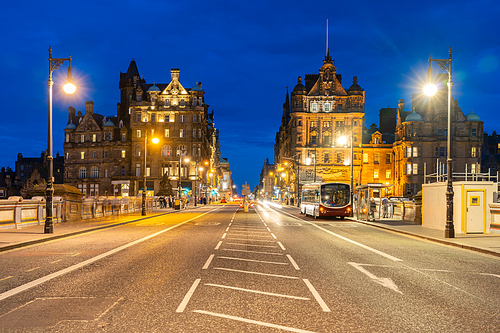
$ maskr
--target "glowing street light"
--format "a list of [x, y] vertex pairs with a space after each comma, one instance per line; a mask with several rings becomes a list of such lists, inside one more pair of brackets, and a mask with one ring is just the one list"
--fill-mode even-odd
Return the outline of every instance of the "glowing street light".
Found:
[[[142, 216], [146, 216], [146, 174], [147, 166], [146, 162], [147, 154], [147, 129], [145, 132], [145, 141], [144, 156], [144, 160], [143, 181], [142, 201], [141, 208], [141, 214]], [[153, 138], [152, 141], [155, 145], [159, 142], [159, 138]]]
[[[447, 209], [445, 231], [445, 238], [454, 238], [453, 205], [453, 198], [454, 196], [452, 180], [452, 167], [451, 144], [451, 108], [452, 86], [453, 85], [452, 78], [452, 49], [450, 46], [448, 59], [435, 59], [429, 58], [428, 81], [431, 81], [432, 72], [431, 63], [435, 61], [441, 70], [446, 70], [448, 74], [448, 112], [447, 135], [447, 186], [446, 195]], [[434, 95], [437, 91], [437, 87], [432, 84], [427, 84], [424, 88], [424, 93], [429, 96]]]
[[44, 233], [53, 233], [53, 195], [54, 191], [53, 186], [54, 179], [53, 172], [53, 158], [52, 129], [52, 104], [53, 86], [54, 82], [52, 79], [52, 74], [54, 70], [59, 69], [62, 64], [67, 60], [69, 63], [67, 81], [63, 89], [66, 93], [71, 94], [76, 91], [76, 87], [71, 83], [72, 79], [71, 56], [67, 58], [52, 58], [52, 50], [49, 45], [49, 77], [47, 82], [48, 86], [48, 154], [47, 158], [48, 164], [48, 175], [46, 191], [46, 218], [44, 228]]

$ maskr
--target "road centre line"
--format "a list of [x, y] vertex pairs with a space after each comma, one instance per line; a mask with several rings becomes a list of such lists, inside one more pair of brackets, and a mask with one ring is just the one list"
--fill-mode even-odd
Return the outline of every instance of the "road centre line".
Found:
[[203, 269], [208, 269], [209, 266], [214, 257], [214, 254], [211, 254], [207, 260], [205, 264], [202, 268]]
[[265, 295], [281, 297], [285, 298], [289, 298], [301, 300], [310, 300], [310, 298], [295, 296], [280, 294], [273, 293], [260, 291], [236, 287], [220, 285], [208, 283], [204, 285], [206, 286], [210, 286], [235, 290], [248, 292], [253, 293], [261, 294]]
[[234, 320], [238, 321], [257, 325], [274, 328], [298, 333], [314, 333], [316, 332], [299, 329], [284, 326], [270, 323], [267, 323], [259, 321], [228, 315], [211, 312], [202, 310], [193, 310], [193, 312], [203, 314], [209, 315], [222, 318]]
[[37, 267], [24, 271], [27, 272], [28, 272], [36, 270], [40, 268], [41, 267]]
[[212, 210], [165, 229], [119, 247], [91, 258], [79, 263], [56, 272], [50, 274], [22, 285], [0, 294], [0, 301], [41, 284], [60, 276], [73, 271], [97, 261], [135, 245], [155, 237], [168, 231], [185, 224], [210, 213], [218, 209], [216, 208]]
[[243, 252], [254, 253], [261, 254], [278, 255], [284, 255], [281, 253], [268, 252], [254, 251], [249, 250], [233, 249], [222, 249], [220, 250], [229, 251]]
[[280, 247], [281, 247], [284, 252], [286, 249], [282, 244], [282, 243], [278, 241], [279, 242], [277, 242]]
[[278, 238], [273, 234], [275, 233], [271, 233], [271, 236], [276, 239]]
[[214, 269], [235, 272], [243, 273], [248, 274], [262, 275], [264, 276], [277, 277], [291, 279], [299, 279], [298, 277], [288, 276], [272, 274], [257, 272], [248, 271], [232, 269], [226, 268], [214, 267]]
[[226, 242], [226, 244], [233, 245], [249, 246], [260, 247], [276, 248], [276, 246], [267, 245], [251, 244], [235, 243], [230, 243]]
[[218, 250], [222, 243], [222, 241], [219, 241], [219, 242], [215, 248], [215, 250]]
[[331, 311], [319, 294], [309, 281], [308, 279], [303, 279], [304, 282], [309, 289], [324, 312], [331, 312]]
[[295, 261], [291, 256], [291, 255], [288, 254], [286, 255], [287, 257], [290, 261], [293, 266], [296, 270], [300, 270], [299, 266], [298, 265]]
[[304, 220], [284, 211], [279, 211], [279, 212], [290, 216], [293, 217], [293, 218], [311, 225], [321, 230], [341, 239], [363, 248], [372, 252], [380, 255], [388, 259], [398, 262], [402, 262], [403, 260], [390, 255], [381, 251], [375, 249], [368, 246], [355, 241], [337, 234], [320, 226], [319, 226], [314, 223]]
[[228, 226], [225, 231], [227, 231], [225, 232], [229, 231], [230, 228]]
[[227, 234], [228, 233], [224, 233], [222, 237], [223, 240], [226, 236]]
[[200, 278], [198, 279], [196, 279], [191, 287], [180, 304], [176, 310], [177, 313], [182, 313], [186, 307], [189, 301], [201, 280]]
[[253, 262], [264, 263], [273, 264], [284, 265], [288, 265], [288, 263], [278, 262], [264, 261], [251, 259], [239, 258], [229, 257], [219, 256], [216, 258], [232, 260], [244, 261]]
[[268, 226], [267, 229], [270, 233], [271, 231], [271, 230]]

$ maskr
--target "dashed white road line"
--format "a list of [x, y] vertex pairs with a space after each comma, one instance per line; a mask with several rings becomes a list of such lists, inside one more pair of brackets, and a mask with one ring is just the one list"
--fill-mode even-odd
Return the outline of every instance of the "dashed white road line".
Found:
[[249, 271], [239, 270], [226, 268], [214, 267], [214, 269], [241, 273], [250, 274], [260, 275], [267, 276], [284, 278], [291, 279], [300, 279], [297, 277], [280, 275], [265, 273]]
[[287, 257], [290, 261], [293, 266], [296, 270], [300, 270], [299, 266], [298, 265], [295, 261], [291, 256], [291, 255], [288, 254], [286, 255]]
[[185, 296], [181, 303], [176, 310], [177, 313], [182, 313], [186, 307], [190, 299], [197, 287], [201, 280], [202, 279], [196, 279], [186, 295]]
[[226, 236], [227, 234], [228, 233], [224, 233], [222, 237], [223, 240]]
[[282, 243], [278, 241], [277, 244], [278, 242], [278, 244], [282, 249], [283, 250], [285, 251], [286, 249], [282, 244]]
[[258, 325], [268, 327], [299, 333], [314, 333], [316, 332], [299, 329], [284, 326], [275, 324], [258, 321], [244, 318], [240, 317], [222, 314], [212, 312], [201, 310], [195, 310], [192, 312], [209, 315], [222, 318], [234, 320]]
[[273, 234], [275, 233], [271, 233], [271, 236], [276, 239], [278, 238]]
[[219, 242], [215, 248], [215, 250], [218, 250], [221, 245], [222, 245], [222, 241], [219, 241]]
[[210, 264], [214, 257], [214, 254], [211, 254], [202, 268], [203, 269], [209, 269], [207, 268], [211, 265]]
[[313, 295], [316, 300], [317, 301], [324, 312], [331, 312], [331, 311], [319, 294], [309, 281], [308, 279], [303, 279], [303, 280]]
[[229, 289], [234, 290], [243, 291], [247, 292], [260, 294], [279, 297], [295, 299], [302, 300], [310, 300], [310, 298], [295, 296], [281, 294], [266, 292], [248, 289], [236, 287], [220, 285], [208, 283], [204, 285], [206, 286], [210, 286]]

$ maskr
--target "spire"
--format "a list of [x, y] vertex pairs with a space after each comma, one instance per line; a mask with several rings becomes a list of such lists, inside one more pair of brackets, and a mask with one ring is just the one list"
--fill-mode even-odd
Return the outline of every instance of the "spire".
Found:
[[326, 64], [327, 63], [333, 64], [332, 59], [329, 53], [329, 48], [328, 31], [328, 20], [327, 18], [326, 27], [326, 55], [324, 60], [322, 61]]
[[140, 77], [138, 69], [136, 63], [134, 59], [132, 59], [129, 66], [127, 71], [126, 74], [126, 78], [132, 78], [135, 76], [136, 76]]

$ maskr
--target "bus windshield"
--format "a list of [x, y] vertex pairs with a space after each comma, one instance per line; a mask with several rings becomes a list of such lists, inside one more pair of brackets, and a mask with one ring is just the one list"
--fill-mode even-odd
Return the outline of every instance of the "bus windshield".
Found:
[[331, 207], [338, 207], [348, 205], [350, 202], [350, 194], [349, 185], [345, 184], [340, 184], [325, 184], [321, 186], [321, 202], [324, 206]]

